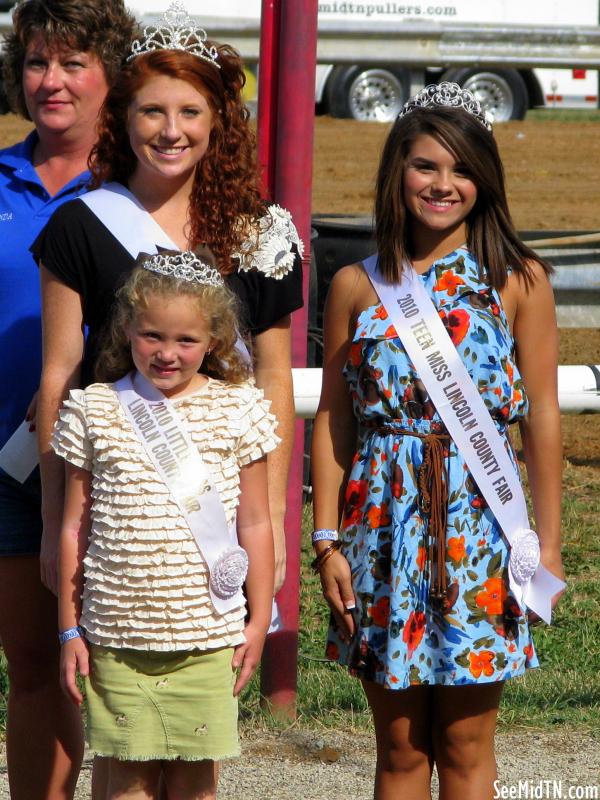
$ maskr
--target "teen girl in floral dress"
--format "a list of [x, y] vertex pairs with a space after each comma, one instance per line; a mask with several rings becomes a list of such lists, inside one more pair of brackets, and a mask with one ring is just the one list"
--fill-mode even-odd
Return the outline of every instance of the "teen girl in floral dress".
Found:
[[[315, 544], [324, 592], [333, 612], [327, 647], [327, 657], [346, 665], [361, 679], [374, 717], [378, 752], [375, 798], [430, 798], [430, 777], [435, 762], [444, 800], [491, 799], [495, 772], [493, 736], [503, 681], [537, 665], [527, 617], [510, 592], [507, 571], [510, 547], [445, 426], [361, 264], [355, 264], [336, 273], [326, 307], [323, 392], [314, 430], [313, 471], [316, 529], [335, 529], [341, 519], [339, 551], [323, 540]], [[411, 261], [515, 462], [507, 426], [520, 421], [544, 566], [562, 576], [559, 545], [561, 452], [556, 382], [557, 332], [547, 266], [517, 239], [508, 213], [499, 156], [491, 130], [474, 99], [454, 84], [445, 94], [430, 86], [437, 100], [423, 108], [409, 103], [392, 129], [382, 155], [376, 201], [379, 268], [388, 280], [398, 280], [401, 264]]]

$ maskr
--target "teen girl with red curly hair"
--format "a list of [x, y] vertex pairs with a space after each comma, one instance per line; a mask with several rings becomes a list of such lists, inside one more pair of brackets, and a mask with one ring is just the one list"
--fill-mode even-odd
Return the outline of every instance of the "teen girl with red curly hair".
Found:
[[[207, 245], [215, 256], [219, 270], [241, 301], [243, 333], [251, 338], [256, 382], [272, 401], [283, 442], [269, 462], [270, 503], [275, 539], [276, 561], [275, 590], [281, 586], [285, 572], [285, 543], [283, 527], [287, 473], [293, 428], [289, 314], [301, 306], [301, 243], [287, 211], [261, 202], [253, 132], [241, 94], [245, 79], [241, 60], [232, 47], [205, 42], [207, 52], [214, 52], [215, 59], [168, 47], [131, 57], [103, 105], [99, 120], [99, 139], [91, 155], [92, 189], [109, 184], [119, 208], [113, 211], [117, 228], [109, 228], [85, 202], [69, 202], [55, 214], [33, 247], [41, 266], [43, 292], [45, 355], [41, 387], [39, 424], [45, 491], [49, 497], [61, 496], [62, 468], [47, 445], [61, 400], [70, 389], [92, 382], [99, 334], [108, 317], [115, 292], [133, 267], [137, 252], [163, 246], [185, 250]], [[140, 229], [140, 211], [143, 227], [150, 224], [149, 238], [133, 251], [123, 243], [131, 231]]]

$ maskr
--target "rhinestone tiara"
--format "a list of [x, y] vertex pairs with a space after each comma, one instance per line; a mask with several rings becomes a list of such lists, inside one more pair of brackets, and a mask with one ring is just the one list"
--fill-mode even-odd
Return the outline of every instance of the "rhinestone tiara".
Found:
[[216, 287], [224, 287], [224, 281], [217, 269], [203, 262], [192, 251], [185, 251], [174, 255], [156, 254], [144, 260], [140, 265], [146, 270], [183, 281]]
[[127, 57], [128, 62], [141, 55], [159, 50], [174, 50], [187, 52], [212, 64], [219, 69], [217, 48], [213, 45], [207, 46], [208, 37], [205, 30], [195, 26], [193, 20], [180, 0], [174, 0], [170, 5], [156, 26], [148, 26], [143, 29], [143, 38], [134, 40], [131, 47], [131, 54]]
[[397, 116], [402, 117], [417, 109], [423, 108], [442, 107], [461, 108], [472, 116], [490, 132], [492, 131], [492, 116], [482, 108], [481, 104], [470, 91], [462, 88], [455, 82], [443, 82], [439, 84], [431, 84], [427, 86], [407, 101]]

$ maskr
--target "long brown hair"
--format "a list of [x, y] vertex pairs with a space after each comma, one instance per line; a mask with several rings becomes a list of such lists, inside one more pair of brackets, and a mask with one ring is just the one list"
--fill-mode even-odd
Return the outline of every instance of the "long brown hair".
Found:
[[398, 280], [403, 263], [411, 260], [410, 217], [403, 199], [403, 178], [407, 157], [416, 139], [423, 135], [431, 136], [467, 168], [469, 176], [477, 188], [476, 202], [466, 221], [467, 229], [467, 245], [490, 284], [498, 289], [504, 287], [510, 270], [522, 275], [528, 286], [532, 280], [531, 262], [538, 262], [549, 275], [553, 269], [521, 241], [516, 232], [509, 212], [506, 194], [503, 167], [494, 136], [478, 121], [463, 109], [436, 107], [415, 110], [396, 120], [385, 143], [380, 162], [376, 185], [375, 212], [375, 226], [380, 270], [389, 281]]
[[205, 243], [215, 255], [221, 272], [226, 274], [234, 270], [231, 258], [248, 234], [241, 220], [255, 220], [263, 214], [264, 206], [260, 198], [259, 179], [255, 156], [255, 137], [249, 126], [249, 113], [240, 96], [245, 80], [241, 59], [232, 47], [217, 44], [219, 68], [187, 52], [172, 50], [159, 50], [139, 56], [125, 66], [115, 84], [108, 94], [101, 111], [98, 126], [98, 140], [91, 153], [92, 189], [108, 181], [117, 181], [126, 185], [135, 169], [137, 161], [130, 145], [128, 131], [128, 109], [137, 91], [151, 78], [159, 74], [185, 81], [205, 96], [213, 115], [213, 126], [207, 151], [197, 166], [190, 198], [189, 219], [191, 227], [191, 249]]

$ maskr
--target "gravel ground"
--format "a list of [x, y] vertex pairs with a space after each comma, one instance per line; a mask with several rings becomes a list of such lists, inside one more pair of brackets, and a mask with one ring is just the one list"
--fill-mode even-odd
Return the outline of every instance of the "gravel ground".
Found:
[[[246, 737], [243, 742], [243, 756], [238, 760], [226, 763], [222, 767], [219, 796], [220, 800], [355, 800], [371, 800], [374, 769], [374, 753], [372, 736], [362, 733], [336, 733], [292, 728], [283, 733], [261, 732]], [[585, 734], [563, 729], [551, 732], [524, 730], [519, 732], [498, 734], [496, 743], [500, 778], [498, 797], [563, 798], [600, 798], [600, 740]], [[91, 767], [90, 759], [86, 758], [76, 794], [76, 800], [89, 799]], [[0, 754], [0, 800], [9, 798], [4, 750]]]

